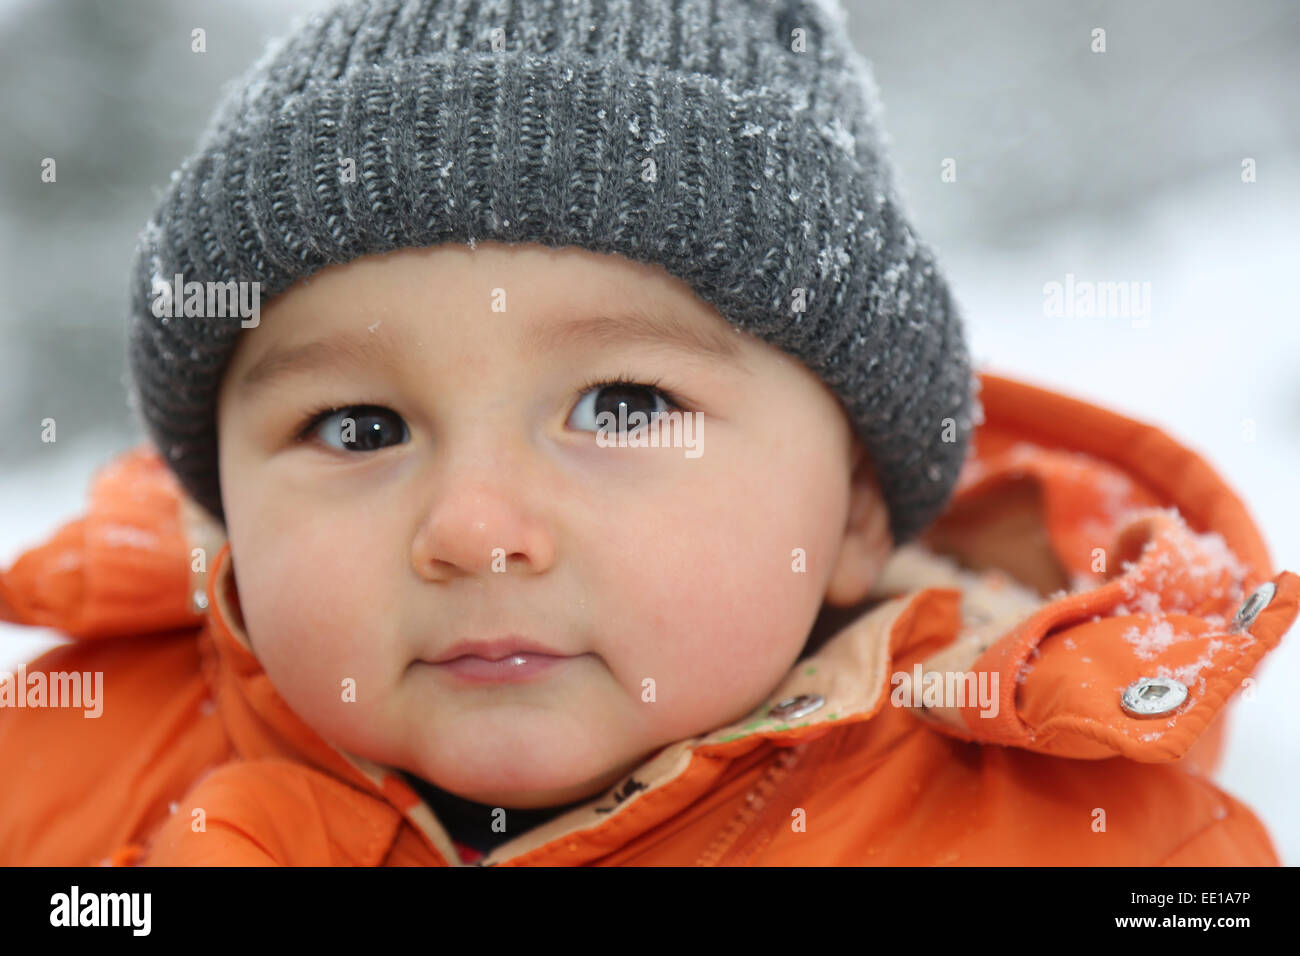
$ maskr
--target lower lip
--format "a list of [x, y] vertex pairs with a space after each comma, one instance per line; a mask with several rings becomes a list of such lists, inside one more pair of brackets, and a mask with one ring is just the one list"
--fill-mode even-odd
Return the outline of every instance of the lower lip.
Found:
[[478, 683], [507, 683], [527, 680], [548, 671], [558, 664], [572, 658], [533, 653], [520, 653], [495, 661], [473, 656], [465, 656], [434, 665], [467, 681]]

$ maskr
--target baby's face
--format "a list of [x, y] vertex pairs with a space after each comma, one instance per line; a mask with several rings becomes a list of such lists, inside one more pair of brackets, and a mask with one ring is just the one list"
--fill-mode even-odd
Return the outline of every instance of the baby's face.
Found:
[[[658, 267], [573, 248], [483, 243], [406, 250], [328, 268], [271, 300], [258, 327], [244, 332], [223, 380], [218, 409], [221, 484], [236, 587], [250, 644], [284, 701], [326, 739], [351, 753], [409, 771], [468, 799], [504, 807], [541, 807], [595, 796], [666, 744], [723, 726], [756, 709], [796, 661], [823, 602], [846, 605], [863, 598], [890, 548], [883, 504], [843, 412], [827, 387], [797, 360], [732, 327], [684, 283]], [[435, 660], [459, 642], [512, 637], [533, 641], [564, 657], [524, 679], [480, 684]], [[702, 412], [695, 452], [685, 447], [605, 447], [598, 440], [598, 414], [622, 402], [632, 411]], [[623, 378], [637, 387], [595, 386]]]

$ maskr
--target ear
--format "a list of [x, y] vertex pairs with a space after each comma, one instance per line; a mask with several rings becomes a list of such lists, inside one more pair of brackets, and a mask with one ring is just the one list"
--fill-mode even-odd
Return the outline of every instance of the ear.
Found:
[[855, 435], [850, 494], [850, 505], [843, 538], [827, 584], [825, 602], [836, 607], [850, 607], [862, 601], [870, 591], [894, 547], [889, 525], [889, 514], [870, 458], [860, 440]]

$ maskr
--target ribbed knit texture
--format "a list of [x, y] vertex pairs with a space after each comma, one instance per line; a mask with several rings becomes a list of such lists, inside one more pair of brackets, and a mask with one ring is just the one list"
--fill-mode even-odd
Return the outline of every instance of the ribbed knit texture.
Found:
[[[916, 535], [946, 504], [969, 444], [975, 388], [959, 316], [928, 248], [914, 237], [893, 185], [870, 67], [849, 45], [844, 14], [833, 0], [374, 0], [345, 3], [298, 26], [230, 88], [192, 155], [179, 169], [140, 239], [131, 290], [130, 404], [189, 494], [222, 521], [214, 399], [240, 329], [240, 317], [154, 317], [154, 281], [260, 281], [263, 304], [297, 280], [331, 264], [402, 247], [494, 240], [580, 247], [662, 265], [738, 327], [798, 357], [838, 395], [874, 460], [898, 544]], [[790, 50], [795, 28], [805, 29], [807, 52]], [[344, 158], [355, 160], [356, 182], [343, 181]], [[654, 158], [656, 178], [643, 179], [644, 158]], [[503, 28], [503, 49], [492, 49], [495, 27]], [[792, 308], [803, 288], [806, 311]]]

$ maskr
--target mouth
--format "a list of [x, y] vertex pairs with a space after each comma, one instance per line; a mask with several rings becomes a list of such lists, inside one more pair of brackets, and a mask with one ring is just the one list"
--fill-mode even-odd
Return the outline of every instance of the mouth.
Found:
[[570, 656], [558, 650], [519, 635], [510, 635], [499, 639], [486, 641], [460, 641], [428, 662], [435, 664], [444, 664], [463, 657], [471, 657], [490, 662], [500, 662], [517, 656], [563, 658]]
[[569, 655], [534, 641], [515, 635], [489, 641], [461, 641], [427, 663], [442, 671], [469, 683], [493, 683], [525, 681], [552, 670], [558, 666], [586, 655]]

